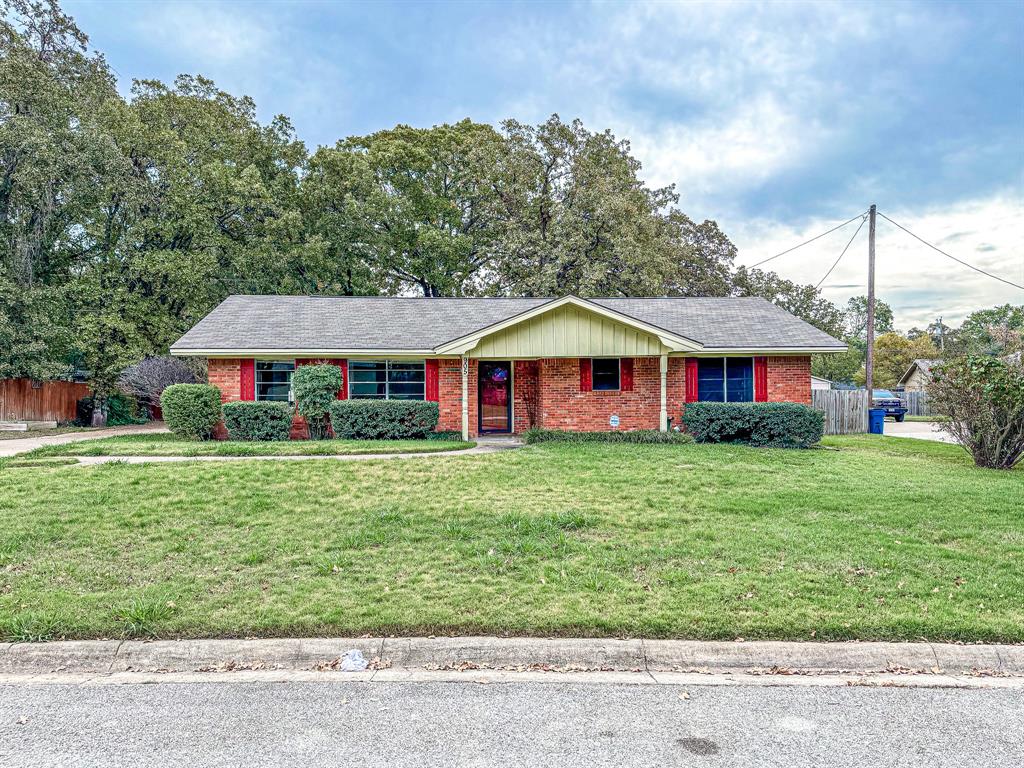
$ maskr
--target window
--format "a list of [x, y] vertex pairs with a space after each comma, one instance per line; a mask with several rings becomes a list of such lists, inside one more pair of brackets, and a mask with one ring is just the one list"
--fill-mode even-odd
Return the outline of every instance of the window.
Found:
[[735, 402], [750, 402], [754, 401], [753, 382], [753, 358], [746, 357], [726, 358], [698, 358], [698, 401]]
[[422, 360], [413, 362], [385, 360], [377, 361], [349, 360], [349, 398], [354, 399], [390, 399], [425, 400], [425, 364]]
[[291, 380], [295, 367], [294, 361], [264, 361], [256, 360], [255, 365], [255, 400], [262, 400], [292, 402]]
[[614, 391], [620, 389], [620, 360], [616, 358], [593, 358], [592, 363], [592, 389], [596, 391]]

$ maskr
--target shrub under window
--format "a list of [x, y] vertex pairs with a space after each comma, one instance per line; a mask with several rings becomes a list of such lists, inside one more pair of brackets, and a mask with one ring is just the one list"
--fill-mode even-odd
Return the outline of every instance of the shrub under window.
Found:
[[335, 437], [343, 439], [423, 439], [436, 428], [439, 418], [439, 410], [437, 402], [401, 400], [349, 400], [333, 402], [330, 407], [330, 418]]
[[823, 413], [808, 406], [794, 403], [739, 403], [695, 402], [684, 405], [683, 420], [687, 432], [698, 442], [735, 442], [764, 447], [807, 448], [819, 442], [823, 433]]
[[288, 440], [292, 421], [292, 409], [286, 402], [226, 402], [222, 407], [225, 425], [231, 440], [248, 441], [281, 441]]
[[173, 433], [190, 440], [206, 440], [211, 438], [216, 427], [222, 416], [220, 391], [216, 386], [205, 384], [173, 384], [164, 389], [160, 401], [165, 423]]

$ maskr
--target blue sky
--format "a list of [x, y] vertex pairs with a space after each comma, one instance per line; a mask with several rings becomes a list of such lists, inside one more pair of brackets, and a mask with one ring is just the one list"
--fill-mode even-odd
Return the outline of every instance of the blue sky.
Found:
[[[629, 139], [651, 185], [675, 184], [688, 215], [716, 219], [740, 248], [740, 263], [755, 263], [864, 210], [870, 203], [950, 253], [1015, 282], [1024, 283], [1024, 2], [784, 4], [726, 3], [201, 3], [65, 2], [65, 6], [112, 64], [126, 93], [133, 77], [171, 79], [180, 72], [203, 73], [232, 93], [252, 95], [263, 119], [286, 113], [310, 147], [402, 123], [424, 126], [461, 119], [541, 121], [553, 112]], [[1024, 300], [1024, 292], [978, 275], [933, 253], [883, 222], [879, 226], [878, 294], [895, 308], [898, 324], [905, 329], [941, 314], [955, 323], [974, 308]], [[771, 263], [780, 275], [816, 284], [852, 234], [854, 226]], [[837, 303], [865, 290], [866, 227], [822, 289]]]

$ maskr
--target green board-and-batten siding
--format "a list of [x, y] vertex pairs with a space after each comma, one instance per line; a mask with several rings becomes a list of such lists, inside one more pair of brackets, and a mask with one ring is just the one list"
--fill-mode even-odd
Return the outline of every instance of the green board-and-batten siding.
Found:
[[667, 354], [670, 350], [662, 344], [658, 337], [616, 321], [574, 306], [563, 306], [485, 337], [468, 354], [475, 358], [494, 358], [499, 359], [569, 357], [634, 357]]

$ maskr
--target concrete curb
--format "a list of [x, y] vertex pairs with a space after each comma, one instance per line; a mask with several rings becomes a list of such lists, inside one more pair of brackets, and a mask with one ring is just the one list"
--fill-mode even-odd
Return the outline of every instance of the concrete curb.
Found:
[[[367, 675], [376, 670], [382, 679], [399, 679], [410, 671], [443, 673], [458, 672], [602, 673], [621, 672], [642, 673], [653, 678], [689, 673], [756, 675], [939, 675], [984, 678], [1024, 677], [1024, 645], [960, 645], [921, 643], [706, 642], [671, 640], [561, 639], [472, 637], [388, 638], [362, 638], [233, 640], [127, 641], [111, 640], [0, 644], [0, 676], [22, 677], [64, 675], [109, 676], [130, 673], [187, 674], [213, 672], [332, 672], [345, 652], [357, 647], [371, 663]], [[356, 673], [345, 673], [347, 679], [359, 679]]]

